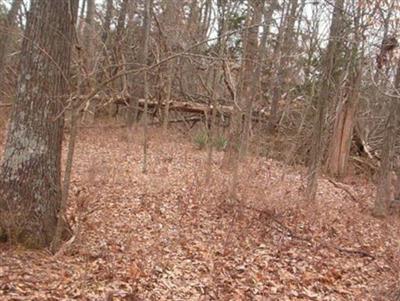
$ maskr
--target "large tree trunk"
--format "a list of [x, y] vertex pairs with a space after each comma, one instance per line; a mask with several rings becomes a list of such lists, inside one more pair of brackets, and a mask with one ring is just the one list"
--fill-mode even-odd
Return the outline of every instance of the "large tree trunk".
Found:
[[374, 209], [373, 212], [375, 216], [385, 216], [389, 210], [391, 184], [390, 177], [391, 172], [393, 169], [395, 151], [396, 135], [399, 122], [399, 118], [398, 116], [400, 109], [399, 101], [397, 97], [400, 87], [400, 59], [397, 68], [397, 72], [394, 85], [396, 89], [394, 96], [390, 98], [391, 103], [389, 107], [390, 112], [386, 124], [381, 153], [381, 163], [379, 173], [379, 179], [378, 183]]
[[351, 144], [353, 136], [353, 130], [355, 125], [357, 109], [359, 102], [359, 92], [361, 84], [362, 64], [361, 65], [363, 51], [360, 47], [362, 40], [363, 33], [360, 28], [359, 23], [359, 15], [355, 18], [354, 43], [350, 53], [349, 63], [349, 79], [346, 84], [344, 96], [339, 100], [338, 104], [333, 132], [328, 151], [327, 168], [327, 172], [331, 175], [339, 178], [345, 175], [350, 154]]
[[316, 197], [320, 167], [324, 149], [323, 146], [324, 138], [325, 116], [327, 101], [332, 95], [332, 91], [335, 91], [335, 79], [337, 76], [338, 69], [337, 62], [342, 41], [341, 37], [341, 33], [343, 14], [344, 0], [336, 0], [330, 30], [330, 36], [326, 54], [325, 54], [323, 62], [323, 72], [322, 83], [317, 98], [317, 110], [314, 121], [312, 139], [312, 144], [310, 154], [310, 164], [308, 170], [306, 196], [310, 201], [314, 201]]
[[0, 227], [7, 231], [8, 238], [14, 242], [19, 242], [28, 247], [41, 248], [49, 245], [55, 232], [61, 198], [61, 190], [60, 177], [63, 118], [59, 117], [68, 91], [69, 73], [74, 25], [78, 4], [77, 0], [40, 0], [32, 1], [21, 51], [21, 66], [17, 89], [17, 96], [12, 112], [3, 160], [0, 167]]
[[340, 100], [338, 107], [332, 136], [330, 144], [330, 148], [328, 152], [327, 171], [330, 175], [337, 177], [341, 177], [345, 175], [347, 169], [347, 165], [350, 154], [351, 144], [353, 136], [353, 131], [355, 124], [357, 109], [359, 101], [359, 89], [361, 82], [361, 70], [355, 70], [351, 80], [348, 84], [348, 88], [349, 92], [347, 98]]

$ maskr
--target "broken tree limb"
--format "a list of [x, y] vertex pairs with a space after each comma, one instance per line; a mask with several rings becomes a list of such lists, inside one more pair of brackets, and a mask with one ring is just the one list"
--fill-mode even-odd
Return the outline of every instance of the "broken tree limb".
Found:
[[299, 241], [306, 243], [309, 247], [314, 246], [322, 247], [328, 249], [335, 250], [339, 252], [344, 254], [362, 257], [366, 257], [374, 261], [378, 256], [371, 253], [366, 250], [360, 249], [354, 249], [346, 247], [338, 246], [334, 244], [321, 240], [314, 240], [310, 237], [304, 235], [298, 234], [292, 229], [279, 219], [274, 212], [267, 209], [260, 209], [252, 206], [246, 205], [235, 205], [237, 206], [241, 206], [242, 210], [244, 207], [245, 209], [257, 212], [260, 214], [264, 214], [266, 218], [267, 218], [274, 222], [269, 225], [272, 228], [281, 233]]
[[[171, 119], [167, 122], [171, 123], [182, 123], [193, 122], [191, 123], [202, 121], [203, 119], [199, 116], [194, 116], [186, 118], [181, 118]], [[157, 121], [150, 123], [150, 125], [157, 125], [161, 124], [161, 121]]]
[[327, 180], [335, 187], [339, 189], [344, 191], [349, 196], [352, 201], [362, 205], [365, 206], [365, 204], [361, 202], [358, 198], [355, 197], [348, 187], [347, 188], [344, 184], [340, 183], [337, 182], [332, 179], [328, 178]]
[[[174, 111], [186, 113], [193, 113], [208, 116], [212, 113], [213, 105], [199, 103], [180, 101], [173, 101], [165, 102], [151, 101], [149, 100], [147, 104], [149, 108], [156, 108], [160, 109], [169, 106], [169, 111]], [[216, 109], [217, 115], [229, 118], [233, 112], [234, 109], [233, 106], [227, 105], [218, 105]], [[260, 122], [268, 120], [269, 114], [263, 109], [259, 110], [253, 110], [252, 115], [252, 120]], [[113, 102], [117, 105], [126, 106], [130, 103], [128, 99], [124, 98], [116, 98]], [[138, 107], [143, 107], [145, 103], [144, 99], [138, 99]], [[244, 111], [242, 114], [244, 115]]]

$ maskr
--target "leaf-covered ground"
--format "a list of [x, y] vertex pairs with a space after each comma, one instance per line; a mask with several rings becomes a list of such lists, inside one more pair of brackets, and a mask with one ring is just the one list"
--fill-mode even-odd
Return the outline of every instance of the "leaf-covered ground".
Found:
[[395, 300], [400, 291], [400, 286], [396, 289], [399, 272], [400, 228], [399, 217], [392, 216], [384, 220], [374, 219], [370, 214], [374, 193], [374, 187], [361, 179], [350, 179], [339, 188], [327, 180], [321, 179], [317, 202], [312, 204], [303, 200], [305, 180], [304, 170], [285, 167], [281, 163], [261, 158], [250, 158], [241, 164], [237, 197], [229, 197], [231, 178], [229, 170], [220, 169], [223, 153], [215, 153], [211, 176], [206, 177], [206, 152], [196, 150], [190, 142], [173, 134], [163, 137], [155, 132], [151, 133], [148, 172], [145, 176], [141, 173], [142, 151], [139, 133], [129, 138], [124, 129], [103, 129], [82, 130], [77, 146], [72, 183], [69, 215], [76, 234], [72, 243], [66, 245], [64, 252], [54, 256], [44, 251], [31, 251], [5, 244], [0, 245], [0, 300], [261, 300]]

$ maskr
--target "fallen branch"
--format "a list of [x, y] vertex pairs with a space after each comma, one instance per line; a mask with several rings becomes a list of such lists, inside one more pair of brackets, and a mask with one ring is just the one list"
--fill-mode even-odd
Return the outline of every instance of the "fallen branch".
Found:
[[[376, 171], [378, 168], [379, 167], [379, 162], [377, 158], [373, 159], [364, 158], [357, 156], [352, 156], [351, 159], [359, 163], [360, 164], [365, 165], [373, 171]], [[378, 164], [374, 165], [374, 162], [378, 163]]]
[[[192, 116], [194, 117], [182, 118], [172, 119], [167, 122], [170, 123], [178, 123], [185, 122], [183, 123], [192, 122], [197, 122], [202, 120], [202, 118], [198, 116]], [[150, 123], [150, 125], [157, 125], [161, 123], [161, 121], [157, 121]]]
[[345, 185], [334, 181], [334, 180], [328, 178], [327, 180], [332, 184], [333, 184], [333, 186], [346, 192], [347, 194], [351, 199], [353, 201], [359, 204], [364, 205], [359, 199], [357, 199]]
[[[148, 100], [147, 104], [149, 109], [159, 109], [163, 108], [168, 107], [169, 111], [173, 111], [187, 113], [199, 114], [207, 116], [211, 115], [213, 109], [213, 105], [183, 101], [174, 101], [164, 102], [154, 101]], [[131, 104], [129, 96], [118, 96], [108, 101], [102, 101], [99, 96], [95, 98], [97, 102], [101, 103], [100, 107], [108, 104], [113, 103], [119, 106], [130, 106]], [[230, 105], [217, 105], [216, 112], [218, 116], [229, 118], [234, 111], [234, 107]], [[252, 120], [260, 122], [268, 120], [269, 114], [266, 110], [263, 109], [259, 110], [253, 110], [252, 115]], [[145, 99], [139, 99], [137, 103], [139, 108], [143, 108], [145, 104]]]
[[362, 257], [367, 257], [372, 259], [376, 259], [375, 256], [365, 251], [359, 250], [350, 249], [337, 247], [333, 247], [340, 252], [349, 254], [360, 255]]
[[269, 210], [265, 210], [256, 208], [249, 206], [244, 205], [243, 208], [254, 211], [265, 215], [277, 224], [280, 227], [273, 227], [274, 229], [291, 237], [298, 240], [305, 242], [310, 245], [317, 243], [320, 246], [325, 248], [332, 249], [338, 251], [342, 253], [346, 253], [350, 255], [358, 255], [362, 257], [367, 257], [375, 261], [376, 257], [375, 256], [363, 250], [352, 249], [335, 246], [333, 246], [325, 242], [318, 241], [314, 241], [311, 239], [297, 234], [291, 229], [283, 223], [276, 218]]

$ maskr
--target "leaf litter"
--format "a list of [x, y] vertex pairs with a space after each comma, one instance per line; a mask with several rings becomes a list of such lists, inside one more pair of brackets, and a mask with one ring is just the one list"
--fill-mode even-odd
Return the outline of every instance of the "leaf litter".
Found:
[[[258, 157], [250, 157], [241, 163], [237, 197], [233, 199], [229, 198], [231, 173], [221, 168], [223, 152], [215, 152], [211, 176], [205, 179], [207, 152], [197, 150], [184, 138], [173, 132], [163, 137], [155, 131], [151, 132], [147, 175], [141, 174], [142, 152], [140, 134], [130, 142], [124, 129], [83, 129], [79, 137], [74, 164], [69, 213], [70, 224], [76, 229], [79, 224], [79, 237], [61, 254], [55, 256], [46, 251], [33, 251], [6, 244], [0, 245], [0, 300], [257, 300], [398, 300], [400, 263], [400, 220], [396, 215], [383, 220], [373, 218], [370, 213], [375, 192], [373, 185], [361, 179], [352, 179], [343, 190], [326, 178], [320, 180], [317, 202], [311, 204], [304, 200], [305, 172], [302, 168], [293, 168], [276, 161]], [[349, 192], [359, 201], [352, 202]]]

